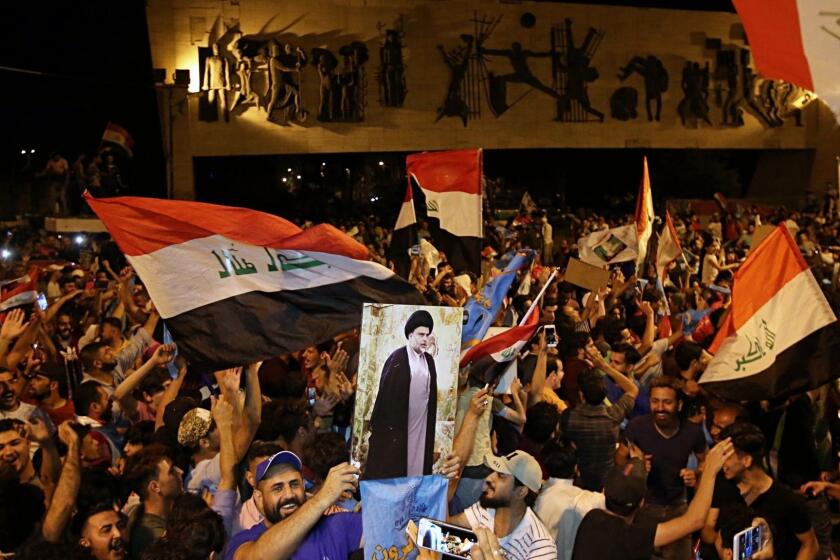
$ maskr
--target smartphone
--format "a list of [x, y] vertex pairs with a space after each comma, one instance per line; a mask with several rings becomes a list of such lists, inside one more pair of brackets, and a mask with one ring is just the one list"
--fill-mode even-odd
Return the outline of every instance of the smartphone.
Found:
[[552, 348], [557, 347], [558, 343], [558, 339], [556, 333], [556, 327], [552, 324], [548, 324], [543, 327], [545, 333], [546, 341], [547, 346]]
[[95, 289], [100, 291], [104, 291], [108, 289], [110, 284], [111, 283], [107, 280], [97, 280], [94, 284]]
[[307, 389], [307, 396], [309, 405], [312, 406], [315, 404], [316, 396], [316, 389], [313, 387], [311, 387]]
[[417, 545], [421, 548], [439, 553], [445, 558], [469, 558], [471, 548], [477, 544], [478, 540], [474, 532], [466, 528], [423, 517], [418, 521], [417, 536]]
[[39, 293], [36, 300], [40, 310], [43, 311], [47, 310], [48, 304], [47, 299], [45, 294], [43, 293]]
[[736, 560], [748, 560], [754, 554], [760, 550], [764, 538], [763, 531], [763, 525], [755, 527], [751, 527], [734, 535], [733, 540], [733, 558]]
[[413, 245], [409, 250], [409, 255], [412, 256], [416, 256], [420, 255], [420, 246], [418, 243], [417, 245]]

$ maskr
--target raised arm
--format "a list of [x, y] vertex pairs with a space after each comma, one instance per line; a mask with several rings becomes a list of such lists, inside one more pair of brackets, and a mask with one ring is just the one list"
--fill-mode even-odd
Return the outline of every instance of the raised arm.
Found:
[[177, 377], [172, 381], [166, 389], [162, 397], [157, 409], [155, 421], [155, 431], [164, 425], [163, 415], [167, 405], [175, 400], [185, 379], [187, 372], [187, 368], [186, 363], [182, 363], [179, 368]]
[[477, 392], [471, 399], [468, 408], [464, 413], [462, 422], [453, 441], [453, 453], [458, 456], [462, 465], [466, 465], [470, 455], [471, 455], [477, 432], [479, 419], [486, 408], [490, 403], [492, 397], [489, 393], [489, 389], [485, 388]]
[[0, 365], [7, 364], [7, 359], [9, 351], [15, 340], [27, 330], [28, 323], [24, 322], [25, 314], [23, 310], [19, 308], [13, 310], [8, 313], [0, 329]]
[[81, 480], [80, 444], [78, 436], [68, 421], [58, 427], [59, 438], [67, 447], [67, 452], [57, 487], [42, 526], [42, 534], [45, 540], [52, 543], [59, 543], [66, 527], [74, 511]]
[[726, 439], [710, 450], [706, 458], [706, 466], [694, 497], [691, 501], [685, 514], [669, 521], [657, 524], [654, 543], [656, 547], [664, 546], [702, 528], [711, 504], [716, 476], [722, 467], [725, 460], [732, 454], [734, 450], [730, 439]]
[[547, 348], [545, 332], [544, 329], [539, 336], [539, 345], [534, 372], [529, 390], [526, 407], [531, 406], [541, 401], [546, 379], [547, 363]]
[[159, 345], [154, 352], [153, 356], [142, 365], [131, 375], [125, 378], [117, 387], [114, 392], [113, 397], [123, 405], [123, 409], [131, 415], [136, 409], [136, 401], [130, 396], [133, 392], [147, 375], [157, 367], [161, 367], [166, 365], [174, 359], [174, 353], [176, 348], [174, 344]]
[[634, 398], [638, 396], [639, 389], [631, 379], [611, 366], [601, 355], [599, 351], [595, 350], [587, 350], [587, 355], [592, 361], [595, 367], [599, 369], [605, 373], [626, 393]]
[[645, 329], [640, 346], [638, 350], [640, 355], [644, 355], [649, 351], [653, 344], [655, 337], [655, 319], [653, 309], [649, 302], [643, 301], [640, 306], [640, 307], [646, 318], [646, 322]]

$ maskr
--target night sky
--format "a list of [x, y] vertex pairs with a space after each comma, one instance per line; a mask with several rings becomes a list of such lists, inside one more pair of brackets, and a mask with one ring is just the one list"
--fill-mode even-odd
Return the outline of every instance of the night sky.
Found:
[[[1, 40], [0, 61], [3, 90], [2, 129], [0, 136], [0, 189], [12, 189], [26, 182], [34, 171], [40, 170], [51, 152], [59, 151], [71, 162], [82, 152], [91, 153], [97, 148], [106, 123], [110, 120], [129, 130], [135, 141], [135, 158], [123, 163], [123, 175], [135, 194], [161, 197], [165, 192], [165, 169], [160, 127], [151, 75], [152, 66], [145, 19], [145, 2], [141, 0], [88, 0], [71, 2], [51, 1], [8, 2], [4, 7], [6, 27]], [[534, 165], [521, 166], [522, 153], [489, 152], [487, 172], [498, 176], [510, 175], [512, 184], [557, 185], [557, 175], [534, 173], [545, 154], [537, 150], [526, 156]], [[599, 2], [603, 4], [707, 10], [734, 11], [730, 0], [617, 0]], [[559, 183], [576, 190], [587, 164], [562, 175]], [[607, 156], [591, 150], [584, 154], [566, 150], [570, 163], [584, 158], [596, 164], [599, 158]], [[607, 191], [615, 189], [614, 182], [607, 175], [594, 182]], [[738, 166], [751, 159], [748, 154], [723, 165]], [[621, 160], [639, 156], [628, 151], [621, 151]]]

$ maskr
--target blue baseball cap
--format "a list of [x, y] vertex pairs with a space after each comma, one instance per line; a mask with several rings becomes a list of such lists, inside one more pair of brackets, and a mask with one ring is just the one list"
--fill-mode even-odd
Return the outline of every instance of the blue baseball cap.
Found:
[[266, 459], [257, 466], [255, 477], [257, 483], [264, 479], [266, 474], [271, 467], [283, 464], [290, 465], [298, 471], [302, 471], [302, 463], [300, 459], [295, 453], [288, 451], [281, 451]]

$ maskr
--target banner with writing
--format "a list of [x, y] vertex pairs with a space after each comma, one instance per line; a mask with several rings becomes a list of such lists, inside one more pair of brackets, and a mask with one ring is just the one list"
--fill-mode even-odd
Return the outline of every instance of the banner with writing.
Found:
[[446, 503], [448, 480], [438, 474], [430, 476], [361, 481], [361, 488], [365, 551], [365, 560], [409, 560], [417, 557], [417, 551], [405, 532], [409, 520], [418, 521], [421, 516], [445, 521], [447, 513]]

